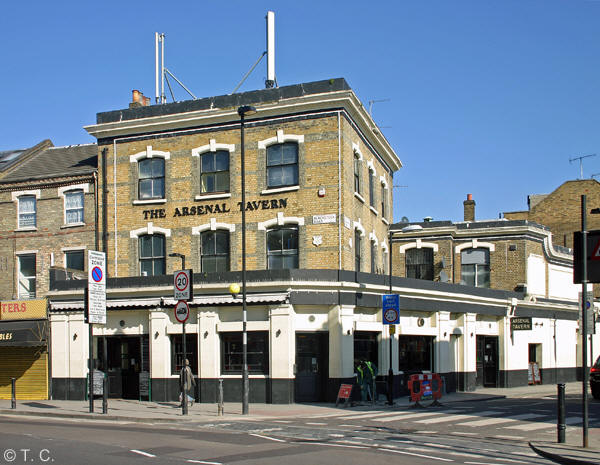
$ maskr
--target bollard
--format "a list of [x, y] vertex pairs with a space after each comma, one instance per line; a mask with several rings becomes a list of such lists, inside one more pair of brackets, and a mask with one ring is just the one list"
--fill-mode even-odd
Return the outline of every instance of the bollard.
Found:
[[557, 402], [558, 415], [557, 430], [557, 443], [565, 443], [565, 432], [566, 428], [565, 421], [565, 384], [557, 384], [558, 391]]
[[219, 379], [218, 398], [218, 416], [220, 416], [224, 415], [224, 410], [223, 389], [223, 379], [221, 378]]
[[102, 408], [102, 412], [103, 414], [107, 414], [108, 410], [108, 378], [107, 373], [104, 373], [103, 382], [103, 391]]
[[16, 378], [11, 378], [11, 409], [16, 409]]

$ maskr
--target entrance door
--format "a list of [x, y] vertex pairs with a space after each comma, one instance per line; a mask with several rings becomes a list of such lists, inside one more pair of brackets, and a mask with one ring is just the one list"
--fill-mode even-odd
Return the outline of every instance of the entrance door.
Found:
[[[109, 397], [115, 398], [134, 399], [139, 399], [139, 374], [142, 368], [141, 343], [140, 336], [111, 336], [107, 338], [107, 368], [109, 383]], [[102, 338], [98, 338], [98, 355], [103, 353]], [[148, 339], [147, 335], [141, 337]]]
[[477, 358], [476, 362], [477, 372], [477, 385], [485, 387], [497, 387], [498, 373], [498, 336], [477, 336]]
[[328, 369], [328, 333], [296, 333], [296, 363], [295, 386], [295, 402], [318, 402], [326, 400], [326, 393]]

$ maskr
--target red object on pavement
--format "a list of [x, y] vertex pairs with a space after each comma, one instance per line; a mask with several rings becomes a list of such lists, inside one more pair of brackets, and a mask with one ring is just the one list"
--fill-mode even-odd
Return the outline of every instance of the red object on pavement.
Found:
[[337, 398], [342, 399], [349, 399], [351, 394], [352, 389], [352, 385], [350, 384], [341, 384], [340, 387]]
[[411, 375], [408, 382], [408, 386], [412, 402], [419, 402], [424, 397], [436, 401], [442, 398], [442, 380], [439, 374], [434, 373], [432, 374], [417, 374]]

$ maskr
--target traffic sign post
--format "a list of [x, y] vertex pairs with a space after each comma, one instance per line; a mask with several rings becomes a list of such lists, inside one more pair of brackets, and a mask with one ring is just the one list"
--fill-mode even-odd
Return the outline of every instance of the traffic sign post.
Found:
[[106, 324], [106, 253], [92, 250], [88, 250], [88, 282], [84, 292], [84, 316], [85, 320], [88, 324], [88, 340], [89, 344], [88, 371], [88, 388], [89, 412], [93, 413], [94, 409], [93, 375], [94, 366], [93, 361], [93, 324]]
[[[174, 299], [178, 301], [175, 307], [175, 317], [182, 325], [182, 343], [183, 349], [182, 370], [180, 374], [183, 378], [183, 384], [184, 388], [182, 394], [182, 415], [188, 415], [188, 401], [186, 377], [186, 362], [187, 358], [186, 335], [186, 322], [189, 316], [189, 308], [187, 301], [193, 300], [193, 271], [190, 269], [176, 270], [173, 275], [174, 293]], [[182, 268], [186, 265], [182, 262]]]
[[399, 295], [395, 294], [388, 294], [382, 296], [382, 320], [383, 324], [391, 325], [399, 323], [399, 312], [400, 308], [399, 303]]

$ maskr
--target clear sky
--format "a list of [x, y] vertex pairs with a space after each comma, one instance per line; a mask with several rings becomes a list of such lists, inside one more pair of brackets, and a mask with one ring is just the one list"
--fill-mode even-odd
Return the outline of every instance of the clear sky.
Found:
[[[583, 161], [585, 179], [600, 171], [600, 0], [399, 0], [365, 2], [352, 0], [204, 1], [105, 0], [101, 2], [32, 0], [4, 2], [0, 14], [2, 37], [0, 75], [0, 150], [27, 148], [48, 137], [56, 146], [94, 142], [82, 127], [94, 123], [97, 112], [126, 108], [133, 88], [154, 96], [154, 32], [166, 33], [166, 66], [199, 97], [229, 94], [265, 49], [265, 16], [268, 9], [276, 13], [276, 75], [280, 86], [344, 76], [367, 109], [373, 99], [372, 114], [405, 166], [395, 175], [394, 220], [420, 221], [426, 215], [438, 220], [462, 220], [465, 195], [474, 194], [477, 219], [498, 218], [500, 212], [527, 209], [527, 194], [549, 193], [565, 181], [579, 178], [579, 162], [569, 158], [599, 153]], [[266, 65], [264, 59], [240, 90], [245, 91], [264, 88]], [[175, 88], [176, 100], [189, 98], [183, 90]]]

